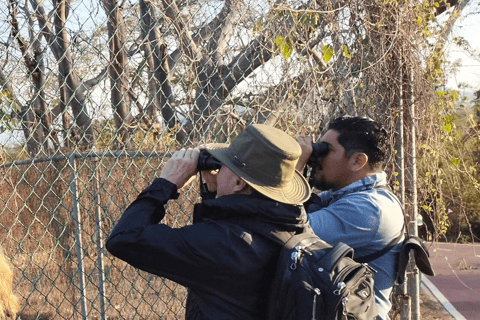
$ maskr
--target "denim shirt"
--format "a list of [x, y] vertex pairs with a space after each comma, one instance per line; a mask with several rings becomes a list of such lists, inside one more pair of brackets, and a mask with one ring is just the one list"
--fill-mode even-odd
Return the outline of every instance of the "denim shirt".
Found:
[[[342, 242], [354, 248], [356, 257], [361, 257], [382, 249], [399, 236], [403, 229], [404, 219], [400, 204], [394, 195], [384, 189], [375, 187], [386, 185], [386, 173], [382, 172], [355, 182], [337, 191], [328, 191], [315, 196], [311, 205], [307, 207], [308, 216], [311, 226], [317, 235], [331, 245]], [[379, 258], [368, 263], [375, 271], [375, 285], [376, 303], [379, 314], [377, 320], [389, 319], [388, 315], [391, 305], [389, 298], [393, 285], [398, 257], [401, 247], [401, 242], [386, 254]]]

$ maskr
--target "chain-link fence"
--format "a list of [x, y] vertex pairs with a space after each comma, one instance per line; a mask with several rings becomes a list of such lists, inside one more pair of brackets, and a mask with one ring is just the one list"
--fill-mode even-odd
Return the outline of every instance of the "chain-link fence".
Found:
[[[129, 203], [158, 175], [169, 154], [182, 147], [208, 142], [228, 142], [249, 123], [267, 123], [294, 135], [305, 133], [318, 137], [325, 123], [340, 114], [365, 115], [381, 121], [392, 136], [392, 148], [401, 146], [405, 157], [411, 156], [412, 139], [398, 139], [398, 119], [415, 104], [417, 117], [421, 117], [432, 98], [420, 63], [422, 50], [419, 44], [423, 31], [410, 4], [393, 1], [358, 0], [346, 1], [185, 0], [77, 1], [8, 0], [0, 9], [0, 85], [0, 127], [2, 134], [0, 193], [0, 243], [15, 267], [14, 290], [20, 299], [22, 319], [166, 319], [183, 318], [186, 293], [184, 288], [170, 281], [139, 271], [112, 257], [103, 248], [104, 240]], [[189, 224], [193, 204], [198, 201], [198, 187], [194, 184], [169, 204], [165, 223], [175, 227]], [[398, 167], [393, 158], [388, 169], [393, 182]]]

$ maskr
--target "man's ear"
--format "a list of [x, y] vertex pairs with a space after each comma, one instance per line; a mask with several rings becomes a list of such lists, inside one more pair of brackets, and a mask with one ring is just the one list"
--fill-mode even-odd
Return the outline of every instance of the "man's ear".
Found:
[[352, 171], [359, 171], [365, 167], [365, 166], [368, 162], [368, 156], [364, 153], [359, 152], [354, 154], [353, 154], [351, 158], [350, 159], [349, 164]]
[[248, 185], [244, 180], [239, 177], [237, 177], [235, 183], [233, 190], [236, 193], [241, 193]]

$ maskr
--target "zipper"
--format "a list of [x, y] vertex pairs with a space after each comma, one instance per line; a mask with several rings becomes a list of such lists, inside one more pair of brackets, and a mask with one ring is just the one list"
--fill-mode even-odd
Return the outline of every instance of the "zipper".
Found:
[[305, 251], [305, 246], [296, 246], [295, 249], [295, 251], [291, 253], [291, 260], [293, 261], [289, 268], [292, 270], [296, 270], [297, 268], [297, 264], [304, 253], [306, 253], [310, 255], [312, 255], [312, 253], [306, 250]]
[[347, 308], [346, 304], [347, 305], [349, 295], [345, 296], [342, 300], [343, 311], [342, 313], [345, 318], [346, 318], [346, 317], [348, 313]]
[[[337, 309], [340, 304], [342, 304], [342, 313], [345, 317], [347, 313], [346, 306], [348, 302], [349, 298], [350, 292], [346, 292], [348, 293], [341, 299], [337, 305]], [[359, 272], [350, 281], [352, 284], [350, 288], [358, 286], [358, 285], [364, 281], [363, 278], [363, 273]], [[334, 290], [334, 294], [339, 295], [341, 295], [347, 286], [346, 285], [343, 281], [339, 281], [337, 284], [337, 288], [338, 289]], [[368, 272], [372, 273], [369, 268], [367, 268]], [[353, 269], [354, 268], [349, 268], [349, 270]], [[337, 279], [340, 277], [338, 275]]]
[[[345, 288], [347, 286], [344, 286], [340, 283], [345, 283], [340, 279], [344, 279], [344, 275], [349, 273], [353, 270], [359, 268], [357, 269], [361, 269], [361, 266], [355, 265], [354, 265], [352, 266], [346, 270], [345, 269], [337, 276], [335, 282], [334, 280], [334, 284], [337, 288], [338, 289], [336, 290]], [[353, 287], [354, 286], [361, 282], [361, 278], [363, 277], [363, 273], [357, 272], [357, 274], [349, 281], [353, 283]], [[368, 272], [370, 272], [371, 274], [371, 272], [367, 267]], [[342, 288], [339, 287], [342, 286]]]
[[367, 263], [362, 263], [362, 265], [370, 269], [372, 272], [377, 273], [378, 273], [378, 271], [372, 267]]
[[320, 289], [316, 288], [313, 289], [314, 294], [313, 299], [312, 315], [312, 319], [310, 320], [316, 320], [316, 311], [317, 297], [321, 295], [321, 293]]

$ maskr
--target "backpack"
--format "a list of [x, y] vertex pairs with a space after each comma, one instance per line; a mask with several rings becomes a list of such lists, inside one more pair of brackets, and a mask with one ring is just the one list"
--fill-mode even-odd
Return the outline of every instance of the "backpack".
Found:
[[306, 232], [295, 235], [285, 243], [281, 250], [275, 276], [269, 293], [267, 320], [285, 320], [289, 319], [302, 320], [336, 320], [375, 319], [377, 314], [375, 305], [374, 278], [373, 272], [367, 264], [362, 264], [353, 260], [353, 249], [346, 244], [340, 243], [332, 247], [313, 233]]

